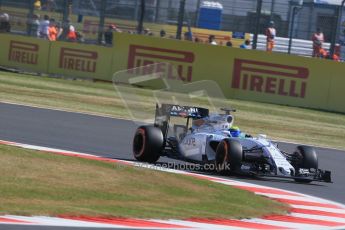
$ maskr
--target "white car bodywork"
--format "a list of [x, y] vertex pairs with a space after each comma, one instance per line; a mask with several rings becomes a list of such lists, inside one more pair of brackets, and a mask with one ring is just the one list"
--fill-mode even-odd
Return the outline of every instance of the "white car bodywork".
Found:
[[[239, 142], [242, 146], [243, 150], [260, 149], [260, 153], [266, 158], [271, 160], [272, 165], [274, 165], [276, 170], [275, 171], [276, 175], [287, 176], [295, 175], [295, 169], [287, 160], [281, 151], [277, 147], [277, 146], [267, 139], [264, 134], [257, 137], [246, 137], [243, 135], [240, 137], [232, 137], [229, 129], [233, 124], [233, 117], [230, 115], [222, 115], [216, 114], [202, 119], [201, 125], [197, 125], [193, 124], [191, 131], [187, 133], [184, 137], [179, 140], [179, 152], [185, 159], [198, 162], [202, 162], [205, 158], [209, 161], [215, 160], [216, 153], [214, 148], [210, 146], [210, 142], [219, 142], [226, 138], [230, 138]], [[240, 168], [244, 171], [248, 170], [251, 168], [244, 163]]]

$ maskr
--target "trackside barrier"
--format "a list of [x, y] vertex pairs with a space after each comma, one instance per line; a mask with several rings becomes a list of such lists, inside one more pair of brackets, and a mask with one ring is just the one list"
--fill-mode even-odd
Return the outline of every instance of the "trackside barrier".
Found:
[[50, 50], [50, 59], [48, 72], [51, 74], [65, 75], [73, 77], [81, 77], [97, 79], [102, 80], [110, 80], [112, 59], [114, 49], [109, 47], [105, 47], [93, 45], [88, 45], [76, 43], [64, 42], [52, 42]]
[[48, 73], [48, 68], [49, 58], [50, 42], [44, 40], [26, 37], [21, 36], [17, 36], [5, 34], [0, 34], [0, 51], [0, 64], [7, 67], [18, 68], [29, 71]]
[[[328, 94], [329, 92], [328, 101], [328, 105], [326, 109], [332, 111], [337, 111], [344, 112], [345, 110], [345, 87], [344, 89], [345, 83], [345, 64], [335, 63], [330, 63], [329, 65], [324, 67], [325, 68], [331, 72], [330, 84]], [[328, 75], [324, 75], [319, 77], [326, 77], [326, 79]]]
[[[220, 85], [226, 97], [246, 100], [250, 100], [295, 106], [345, 112], [345, 91], [343, 87], [345, 83], [345, 65], [342, 63], [302, 57], [283, 54], [216, 46], [195, 44], [190, 42], [184, 42], [167, 39], [162, 39], [146, 36], [123, 34], [116, 34], [115, 39], [117, 46], [114, 53], [113, 72], [123, 69], [129, 69], [156, 63], [171, 63], [177, 70], [167, 77], [174, 79], [179, 78], [186, 82], [192, 82], [202, 80], [214, 80]], [[156, 71], [161, 71], [164, 65], [153, 65], [158, 66], [160, 70], [145, 68], [138, 68], [144, 72], [139, 74], [146, 75]]]
[[[150, 36], [134, 35], [123, 33], [116, 33], [114, 39], [115, 47], [111, 48], [77, 43], [54, 42], [22, 36], [5, 34], [0, 34], [0, 65], [38, 72], [65, 75], [73, 77], [82, 77], [111, 81], [114, 73], [125, 70], [157, 63], [170, 63], [170, 65], [150, 65], [161, 69], [147, 68], [137, 68], [144, 73], [136, 73], [142, 75], [148, 75], [166, 68], [174, 67], [172, 71], [167, 70], [169, 79], [181, 79], [185, 82], [193, 82], [203, 80], [213, 80], [218, 83], [226, 97], [240, 99], [327, 110], [345, 113], [345, 92], [344, 88], [345, 82], [345, 64], [331, 61], [295, 56], [277, 53], [272, 53], [219, 46], [215, 46], [171, 39], [162, 39]], [[156, 83], [147, 82], [149, 87], [157, 87]]]

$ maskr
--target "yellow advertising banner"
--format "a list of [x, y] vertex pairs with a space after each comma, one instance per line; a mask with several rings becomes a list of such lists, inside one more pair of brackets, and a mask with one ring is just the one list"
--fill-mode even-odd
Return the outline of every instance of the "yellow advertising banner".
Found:
[[93, 45], [88, 45], [76, 43], [66, 42], [58, 42], [51, 43], [50, 56], [49, 73], [54, 74], [59, 74], [67, 76], [76, 77], [83, 77], [104, 80], [110, 80], [112, 59], [113, 53], [113, 49], [109, 47], [105, 47]]
[[322, 60], [301, 57], [274, 53], [267, 53], [263, 51], [242, 50], [238, 49], [234, 54], [231, 66], [232, 70], [230, 87], [233, 93], [230, 97], [247, 100], [251, 100], [296, 106], [323, 109], [327, 107], [328, 88], [329, 84], [329, 78], [323, 77], [328, 75], [327, 63]]
[[0, 34], [0, 41], [1, 45], [0, 50], [0, 65], [29, 71], [42, 72], [46, 73], [48, 69], [49, 53], [50, 42], [46, 40], [32, 38], [24, 36], [13, 35], [9, 34]]
[[[55, 42], [23, 36], [4, 34], [0, 34], [0, 65], [25, 70], [76, 77], [97, 79], [110, 81], [112, 76], [117, 72], [129, 69], [137, 69], [137, 75], [145, 76], [165, 70], [169, 79], [176, 79], [188, 83], [204, 80], [214, 80], [222, 90], [226, 97], [295, 106], [345, 112], [345, 91], [343, 87], [345, 83], [345, 64], [325, 60], [275, 53], [269, 53], [262, 51], [258, 51], [196, 43], [171, 39], [163, 39], [151, 36], [135, 35], [124, 33], [116, 33], [114, 40], [115, 47], [109, 47], [63, 42]], [[150, 68], [138, 68], [150, 65]]]
[[345, 65], [344, 63], [334, 62], [329, 61], [328, 67], [324, 67], [329, 71], [329, 74], [323, 76], [324, 78], [328, 78], [330, 79], [329, 90], [328, 105], [327, 110], [345, 112], [345, 92], [344, 88], [345, 84]]
[[[126, 34], [122, 33], [115, 33], [115, 49], [113, 65], [113, 72], [145, 66], [158, 63], [168, 63], [172, 65], [161, 66], [163, 65], [156, 65], [157, 68], [174, 68], [174, 70], [169, 70], [169, 79], [180, 79], [186, 82], [191, 82], [206, 79], [215, 79], [222, 75], [226, 76], [231, 74], [231, 70], [228, 65], [232, 50], [231, 48], [222, 46], [214, 46], [210, 49], [211, 45], [202, 44], [186, 41], [182, 41], [170, 39], [164, 39], [147, 36]], [[145, 75], [158, 70], [147, 70], [147, 68], [140, 68], [141, 74]]]
[[[312, 108], [333, 110], [334, 111], [345, 112], [345, 105], [340, 98], [345, 98], [345, 91], [339, 87], [338, 81], [345, 66], [341, 63], [335, 63], [328, 61], [283, 54], [260, 51], [246, 50], [221, 46], [216, 46], [187, 42], [143, 36], [124, 34], [116, 34], [115, 40], [116, 48], [113, 64], [113, 72], [145, 66], [157, 63], [170, 63], [176, 70], [172, 76], [166, 76], [172, 79], [180, 79], [186, 82], [193, 82], [201, 80], [214, 80], [221, 88], [225, 96], [233, 98]], [[165, 68], [159, 65], [150, 69], [146, 68], [138, 68], [144, 72], [136, 74], [146, 75], [156, 71], [154, 68]], [[337, 64], [338, 68], [331, 69], [333, 64]]]

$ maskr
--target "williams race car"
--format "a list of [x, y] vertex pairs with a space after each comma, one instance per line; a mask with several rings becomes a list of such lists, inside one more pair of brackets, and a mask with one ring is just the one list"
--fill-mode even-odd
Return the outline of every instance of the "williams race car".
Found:
[[315, 181], [331, 182], [331, 172], [324, 170], [318, 169], [318, 158], [314, 148], [307, 146], [298, 146], [294, 152], [290, 153], [280, 150], [276, 144], [267, 139], [265, 135], [260, 135], [253, 137], [247, 134], [241, 133], [239, 129], [233, 126], [234, 118], [232, 114], [236, 110], [232, 109], [221, 109], [223, 113], [217, 114], [210, 114], [208, 109], [196, 107], [162, 104], [161, 106], [156, 105], [155, 121], [153, 126], [147, 125], [138, 127], [135, 133], [133, 143], [133, 153], [135, 158], [141, 162], [155, 163], [162, 156], [202, 165], [208, 164], [212, 164], [217, 172], [224, 174], [233, 173], [257, 176], [285, 178], [293, 179], [298, 182], [307, 183]]

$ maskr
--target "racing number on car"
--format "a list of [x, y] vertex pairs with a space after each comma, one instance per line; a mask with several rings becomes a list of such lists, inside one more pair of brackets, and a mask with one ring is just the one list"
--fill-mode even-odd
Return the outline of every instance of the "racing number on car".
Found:
[[184, 140], [184, 144], [187, 145], [191, 145], [195, 146], [195, 143], [196, 141], [194, 137], [192, 138], [188, 138]]

